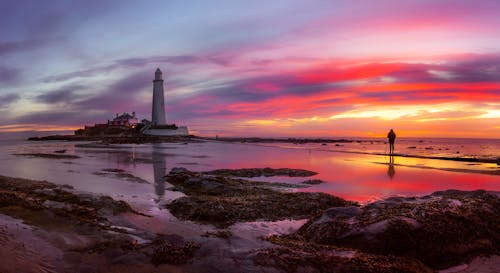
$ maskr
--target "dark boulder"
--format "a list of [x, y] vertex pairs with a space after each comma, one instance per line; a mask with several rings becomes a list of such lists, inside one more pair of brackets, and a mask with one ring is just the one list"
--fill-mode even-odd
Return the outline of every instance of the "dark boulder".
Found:
[[296, 234], [308, 241], [321, 244], [348, 247], [376, 254], [405, 256], [418, 259], [428, 266], [435, 268], [442, 268], [459, 263], [479, 254], [498, 254], [500, 250], [500, 199], [497, 195], [482, 191], [463, 192], [465, 191], [448, 190], [443, 192], [437, 192], [421, 198], [391, 198], [369, 204], [360, 208], [356, 207], [335, 208], [327, 210], [320, 216], [309, 221]]

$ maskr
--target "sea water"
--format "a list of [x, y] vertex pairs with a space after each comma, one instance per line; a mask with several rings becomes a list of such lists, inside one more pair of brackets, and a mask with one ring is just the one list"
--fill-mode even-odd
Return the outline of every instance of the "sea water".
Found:
[[[81, 191], [104, 194], [149, 208], [156, 207], [183, 195], [170, 189], [170, 185], [163, 180], [172, 167], [183, 167], [193, 171], [204, 171], [222, 168], [258, 168], [262, 167], [307, 169], [319, 173], [315, 176], [306, 178], [274, 177], [257, 177], [252, 180], [284, 182], [299, 185], [306, 179], [321, 179], [324, 183], [296, 190], [324, 192], [351, 200], [362, 202], [393, 196], [419, 196], [446, 189], [472, 190], [480, 189], [500, 191], [500, 167], [495, 163], [464, 162], [434, 159], [380, 155], [385, 153], [386, 145], [383, 139], [358, 139], [350, 143], [307, 144], [277, 143], [232, 143], [212, 141], [192, 143], [130, 144], [103, 146], [89, 146], [87, 142], [67, 142], [61, 141], [31, 142], [19, 140], [0, 141], [0, 175], [41, 180], [70, 185]], [[500, 140], [468, 139], [399, 139], [396, 143], [396, 154], [453, 157], [496, 158], [500, 156]], [[35, 153], [52, 153], [57, 150], [66, 150], [65, 154], [80, 156], [74, 159], [52, 159], [15, 155]], [[148, 182], [140, 183], [110, 174], [102, 175], [102, 169], [121, 169]]]

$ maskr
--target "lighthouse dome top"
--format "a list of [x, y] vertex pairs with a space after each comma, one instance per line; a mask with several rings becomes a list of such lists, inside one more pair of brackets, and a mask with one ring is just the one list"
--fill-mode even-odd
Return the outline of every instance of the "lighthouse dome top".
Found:
[[155, 80], [161, 80], [162, 78], [162, 73], [160, 69], [158, 67], [157, 70], [155, 72]]

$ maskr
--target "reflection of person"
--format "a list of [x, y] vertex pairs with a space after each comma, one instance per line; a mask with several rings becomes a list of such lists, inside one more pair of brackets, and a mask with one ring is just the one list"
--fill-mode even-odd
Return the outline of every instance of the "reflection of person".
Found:
[[391, 155], [390, 157], [390, 161], [387, 173], [390, 178], [391, 180], [395, 174], [394, 161], [394, 156]]
[[396, 135], [394, 131], [392, 130], [394, 129], [390, 129], [390, 133], [389, 131], [387, 138], [388, 137], [390, 149], [390, 154], [393, 154], [394, 152], [394, 144], [396, 137]]

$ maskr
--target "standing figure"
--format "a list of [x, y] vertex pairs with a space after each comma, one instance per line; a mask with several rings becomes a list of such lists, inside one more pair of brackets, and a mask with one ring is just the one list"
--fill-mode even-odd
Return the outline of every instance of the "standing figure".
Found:
[[390, 133], [389, 131], [387, 138], [388, 137], [390, 149], [390, 154], [393, 154], [394, 152], [394, 144], [396, 137], [396, 135], [394, 131], [392, 130], [394, 129], [390, 129]]

